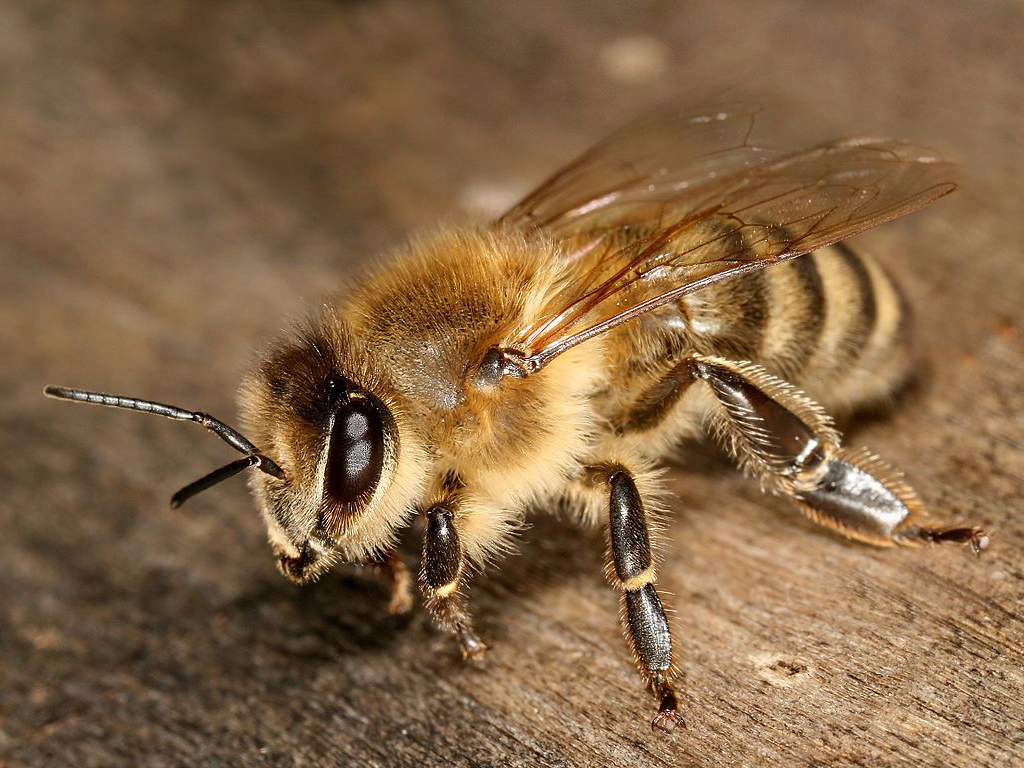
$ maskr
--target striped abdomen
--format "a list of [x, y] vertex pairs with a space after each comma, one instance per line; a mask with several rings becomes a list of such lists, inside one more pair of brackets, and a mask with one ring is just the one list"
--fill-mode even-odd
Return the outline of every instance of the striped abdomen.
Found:
[[734, 279], [687, 297], [680, 309], [689, 321], [686, 343], [702, 353], [753, 361], [803, 389], [828, 409], [839, 412], [886, 397], [901, 383], [910, 368], [907, 304], [889, 277], [873, 259], [841, 243], [770, 268]]

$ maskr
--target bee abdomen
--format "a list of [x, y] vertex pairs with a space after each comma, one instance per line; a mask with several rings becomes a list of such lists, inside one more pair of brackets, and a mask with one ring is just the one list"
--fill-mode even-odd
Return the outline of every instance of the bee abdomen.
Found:
[[637, 429], [649, 429], [663, 420], [690, 390], [690, 382], [678, 368], [688, 352], [759, 364], [777, 376], [805, 391], [828, 410], [838, 414], [886, 398], [903, 382], [910, 368], [907, 304], [889, 276], [872, 258], [840, 243], [769, 268], [731, 279], [683, 298], [675, 312], [664, 312], [656, 319], [664, 343], [648, 344], [638, 331], [624, 349], [629, 358], [619, 368], [635, 372], [627, 388], [628, 414], [613, 417]]
[[903, 297], [886, 272], [871, 258], [841, 242], [765, 271], [769, 311], [758, 362], [804, 389], [829, 409], [844, 410], [887, 397], [903, 380], [910, 366], [907, 332], [908, 314]]

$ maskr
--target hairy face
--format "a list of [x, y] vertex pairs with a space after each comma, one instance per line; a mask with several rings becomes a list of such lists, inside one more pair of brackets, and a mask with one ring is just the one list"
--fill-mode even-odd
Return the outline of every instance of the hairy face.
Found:
[[[389, 549], [396, 529], [409, 514], [409, 468], [399, 472], [404, 455], [403, 414], [400, 401], [382, 378], [374, 375], [365, 362], [365, 353], [348, 333], [334, 324], [321, 323], [290, 341], [275, 345], [244, 383], [241, 398], [242, 413], [256, 441], [285, 471], [284, 479], [257, 475], [252, 481], [280, 569], [291, 580], [302, 583], [317, 578], [337, 560], [370, 560]], [[411, 457], [415, 460], [417, 440], [409, 439]]]

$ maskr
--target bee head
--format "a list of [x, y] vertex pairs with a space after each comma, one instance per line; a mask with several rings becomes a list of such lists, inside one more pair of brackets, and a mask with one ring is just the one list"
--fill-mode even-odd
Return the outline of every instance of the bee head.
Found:
[[336, 322], [324, 322], [290, 341], [276, 344], [243, 384], [240, 399], [247, 436], [206, 413], [137, 398], [55, 386], [46, 387], [45, 394], [53, 398], [155, 414], [202, 425], [244, 455], [181, 489], [171, 500], [172, 507], [238, 473], [255, 467], [249, 479], [268, 529], [268, 535], [283, 574], [298, 584], [316, 579], [336, 561], [365, 562], [377, 559], [394, 548], [399, 530], [408, 524], [428, 474], [427, 452], [394, 387], [388, 383], [378, 361]]
[[282, 573], [297, 584], [316, 579], [337, 560], [367, 561], [393, 547], [398, 529], [408, 522], [414, 497], [426, 474], [423, 453], [395, 392], [375, 369], [368, 354], [344, 330], [315, 328], [300, 335], [297, 339], [276, 345], [243, 384], [241, 398], [242, 415], [252, 439], [284, 469], [283, 479], [255, 472], [250, 481], [267, 525], [269, 538]]

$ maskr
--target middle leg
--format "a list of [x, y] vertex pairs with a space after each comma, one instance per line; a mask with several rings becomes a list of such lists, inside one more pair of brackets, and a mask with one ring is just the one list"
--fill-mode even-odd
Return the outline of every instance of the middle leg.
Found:
[[626, 637], [638, 668], [647, 686], [659, 700], [659, 711], [652, 723], [653, 727], [668, 731], [684, 725], [673, 683], [676, 675], [672, 637], [663, 606], [654, 584], [655, 574], [647, 516], [632, 473], [618, 465], [603, 465], [591, 468], [592, 479], [604, 485], [608, 491], [609, 562], [607, 572], [613, 584], [622, 591], [622, 618]]

